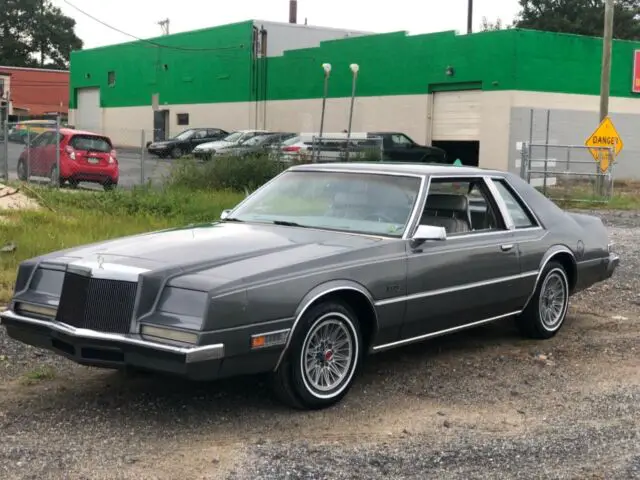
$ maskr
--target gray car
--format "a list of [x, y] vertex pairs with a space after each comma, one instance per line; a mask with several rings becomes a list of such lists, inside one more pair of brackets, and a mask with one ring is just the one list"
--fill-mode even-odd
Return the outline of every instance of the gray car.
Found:
[[337, 403], [350, 389], [366, 355], [512, 317], [526, 338], [547, 339], [557, 334], [565, 321], [570, 296], [610, 277], [619, 263], [602, 222], [597, 217], [565, 212], [517, 176], [502, 172], [460, 167], [373, 163], [300, 165], [289, 169], [259, 189], [216, 222], [123, 238], [57, 252], [25, 261], [19, 266], [13, 300], [1, 317], [9, 335], [16, 340], [59, 353], [80, 364], [101, 367], [151, 370], [204, 380], [247, 374], [268, 373], [279, 397], [297, 408], [316, 409]]

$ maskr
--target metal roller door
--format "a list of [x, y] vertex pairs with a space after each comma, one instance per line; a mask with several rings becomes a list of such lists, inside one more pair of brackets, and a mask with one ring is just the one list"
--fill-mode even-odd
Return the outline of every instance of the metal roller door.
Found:
[[432, 141], [480, 141], [481, 105], [481, 90], [467, 90], [469, 91], [435, 92], [433, 96], [432, 125]]
[[100, 92], [99, 88], [84, 88], [77, 90], [77, 111], [75, 117], [75, 127], [79, 129], [87, 130], [96, 132], [100, 132], [102, 128], [102, 119], [100, 103]]

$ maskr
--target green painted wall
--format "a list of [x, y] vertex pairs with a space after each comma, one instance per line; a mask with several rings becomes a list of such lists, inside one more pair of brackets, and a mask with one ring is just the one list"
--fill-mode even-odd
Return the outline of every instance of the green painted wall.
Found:
[[[250, 81], [252, 21], [156, 38], [151, 42], [175, 48], [159, 48], [146, 42], [134, 42], [88, 50], [73, 52], [71, 58], [71, 80], [70, 108], [75, 108], [77, 88], [90, 87], [101, 87], [101, 102], [103, 107], [117, 107], [151, 105], [152, 93], [160, 93], [160, 104], [207, 103], [230, 101], [244, 101], [249, 96], [251, 85]], [[116, 86], [108, 86], [108, 71], [116, 72]]]
[[[517, 87], [522, 90], [595, 95], [599, 95], [602, 51], [603, 47], [601, 38], [564, 34], [560, 35], [547, 32], [525, 31], [517, 31], [517, 57], [514, 61], [514, 68]], [[640, 48], [640, 42], [623, 41], [615, 40], [612, 45], [611, 96], [637, 98], [638, 94], [632, 94], [633, 51]]]
[[[255, 81], [260, 85], [257, 96], [271, 100], [317, 98], [322, 95], [323, 85], [322, 63], [329, 62], [333, 66], [329, 93], [331, 97], [351, 96], [351, 73], [348, 65], [357, 62], [360, 66], [357, 94], [363, 96], [419, 94], [437, 90], [476, 87], [488, 90], [520, 90], [598, 95], [602, 42], [598, 38], [520, 30], [507, 30], [464, 35], [448, 32], [411, 36], [401, 32], [327, 41], [315, 48], [288, 51], [282, 56], [259, 61], [253, 74], [250, 48], [252, 21], [159, 38], [154, 40], [172, 45], [186, 45], [197, 48], [237, 47], [219, 52], [188, 52], [157, 48], [139, 42], [73, 53], [71, 63], [72, 109], [74, 105], [76, 87], [101, 86], [103, 107], [150, 105], [152, 92], [160, 92], [161, 103], [178, 104], [248, 101], [256, 98], [252, 90]], [[631, 79], [634, 49], [640, 48], [640, 43], [615, 41], [612, 63], [612, 96], [631, 97]], [[110, 69], [117, 73], [116, 87], [107, 87], [107, 73]], [[449, 65], [456, 73], [449, 77], [445, 73]]]

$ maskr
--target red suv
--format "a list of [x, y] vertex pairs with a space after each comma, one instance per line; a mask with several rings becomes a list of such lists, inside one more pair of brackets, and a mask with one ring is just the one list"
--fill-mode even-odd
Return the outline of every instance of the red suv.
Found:
[[57, 143], [55, 130], [47, 130], [33, 140], [30, 146], [27, 146], [20, 156], [17, 167], [18, 178], [24, 182], [30, 176], [50, 177], [53, 182], [58, 177], [61, 186], [65, 181], [75, 188], [81, 182], [92, 182], [101, 184], [105, 190], [109, 190], [117, 186], [119, 178], [119, 168], [116, 152], [109, 137], [89, 132], [62, 128], [59, 132], [60, 164], [60, 172], [57, 171], [56, 158], [56, 147]]

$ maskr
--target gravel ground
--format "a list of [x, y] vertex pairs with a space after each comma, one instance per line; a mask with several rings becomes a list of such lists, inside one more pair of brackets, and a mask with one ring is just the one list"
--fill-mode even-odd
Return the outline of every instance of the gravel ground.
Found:
[[574, 297], [568, 321], [559, 335], [546, 343], [520, 339], [509, 321], [374, 356], [344, 402], [333, 409], [314, 413], [289, 411], [274, 400], [260, 379], [244, 378], [206, 385], [154, 377], [126, 378], [117, 373], [80, 367], [58, 357], [13, 342], [0, 330], [0, 479], [71, 479], [282, 479], [397, 479], [481, 479], [493, 478], [640, 479], [640, 276], [640, 215], [628, 212], [597, 212], [608, 226], [623, 261], [614, 278]]

